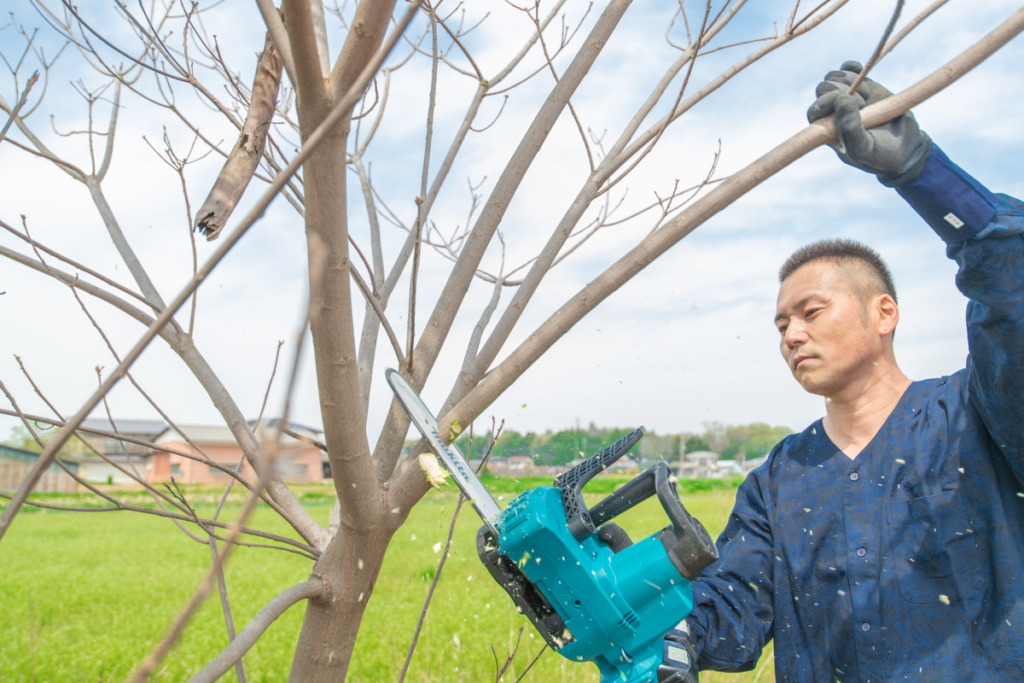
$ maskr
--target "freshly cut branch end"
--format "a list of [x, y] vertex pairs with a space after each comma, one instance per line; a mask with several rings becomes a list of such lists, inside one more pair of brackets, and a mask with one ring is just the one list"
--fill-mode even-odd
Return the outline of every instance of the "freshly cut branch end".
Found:
[[433, 453], [423, 453], [418, 456], [419, 467], [424, 473], [429, 484], [434, 488], [439, 488], [447, 484], [446, 478], [448, 475], [437, 458]]

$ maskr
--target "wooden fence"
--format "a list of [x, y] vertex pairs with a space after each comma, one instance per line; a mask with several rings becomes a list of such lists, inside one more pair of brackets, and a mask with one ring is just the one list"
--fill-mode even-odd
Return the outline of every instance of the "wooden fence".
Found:
[[[6, 446], [0, 444], [0, 492], [7, 493], [13, 493], [20, 485], [36, 461], [38, 454]], [[72, 493], [78, 491], [78, 485], [73, 478], [58, 465], [54, 463], [43, 474], [38, 483], [33, 490], [37, 492], [51, 492]], [[78, 463], [66, 463], [67, 468], [77, 472]]]

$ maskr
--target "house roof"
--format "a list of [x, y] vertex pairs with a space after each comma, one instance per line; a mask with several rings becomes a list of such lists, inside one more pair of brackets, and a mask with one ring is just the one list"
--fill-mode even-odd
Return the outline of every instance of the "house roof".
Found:
[[[108, 432], [116, 432], [123, 435], [135, 437], [159, 444], [174, 441], [184, 441], [183, 435], [161, 420], [123, 419], [91, 418], [82, 422], [82, 428]], [[209, 425], [190, 424], [177, 426], [178, 429], [197, 443], [210, 444], [233, 444], [237, 443], [229, 428], [224, 425]], [[288, 422], [290, 430], [315, 440], [322, 437], [322, 430], [293, 422]], [[278, 417], [261, 421], [261, 430], [273, 430], [281, 421]], [[284, 434], [280, 437], [286, 443], [296, 443], [294, 438]], [[251, 420], [247, 422], [251, 426], [256, 425], [256, 420]], [[267, 433], [259, 435], [265, 438], [271, 438]]]
[[34, 452], [23, 449], [10, 446], [4, 444], [0, 444], [0, 455], [7, 456], [18, 459], [22, 459], [29, 458], [34, 459], [38, 457], [39, 453]]
[[[28, 463], [34, 463], [38, 460], [40, 453], [29, 451], [22, 449], [0, 444], [0, 458]], [[73, 471], [77, 471], [78, 467], [78, 463], [69, 461], [62, 458], [64, 465]], [[62, 469], [57, 462], [52, 462], [49, 466], [49, 470], [60, 470]]]
[[[237, 441], [234, 435], [226, 425], [178, 425], [178, 430], [167, 427], [152, 440], [157, 444], [162, 444], [185, 441], [183, 434], [188, 436], [194, 442], [201, 445], [236, 445]], [[269, 424], [262, 424], [257, 433], [257, 438], [272, 439], [277, 438], [277, 433]], [[307, 433], [310, 438], [316, 438], [320, 432], [291, 423], [291, 430], [297, 432], [309, 430]], [[282, 443], [294, 444], [300, 441], [289, 435], [282, 433], [280, 437]]]
[[[293, 431], [305, 433], [312, 436], [322, 434], [323, 430], [290, 421], [286, 423], [287, 428]], [[271, 418], [262, 420], [261, 424], [267, 428], [276, 428], [282, 422], [280, 418]], [[246, 422], [251, 426], [256, 424], [258, 420], [250, 420]]]
[[117, 419], [112, 423], [108, 418], [90, 418], [82, 422], [82, 428], [111, 432], [115, 431], [121, 434], [139, 436], [154, 436], [167, 429], [167, 423], [161, 420]]
[[720, 458], [720, 454], [710, 451], [695, 451], [683, 454], [683, 460], [691, 462], [704, 461], [715, 461]]
[[153, 440], [157, 445], [172, 442], [181, 442], [186, 440], [183, 434], [196, 443], [205, 444], [233, 444], [238, 443], [228, 427], [224, 425], [178, 425], [178, 429], [167, 427], [157, 435]]

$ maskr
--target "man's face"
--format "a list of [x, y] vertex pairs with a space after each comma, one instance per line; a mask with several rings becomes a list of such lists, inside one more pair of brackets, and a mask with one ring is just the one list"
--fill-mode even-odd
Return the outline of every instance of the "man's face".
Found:
[[857, 266], [843, 266], [831, 261], [817, 260], [801, 266], [782, 282], [779, 290], [775, 323], [780, 335], [780, 350], [793, 375], [807, 392], [828, 397], [835, 397], [861, 380], [867, 379], [883, 352], [878, 313], [874, 304], [879, 297], [870, 297], [866, 302], [856, 288]]

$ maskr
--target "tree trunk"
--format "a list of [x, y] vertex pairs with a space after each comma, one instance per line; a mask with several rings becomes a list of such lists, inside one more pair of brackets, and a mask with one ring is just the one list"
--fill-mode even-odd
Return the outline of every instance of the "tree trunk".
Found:
[[[361, 396], [353, 315], [347, 217], [346, 158], [349, 121], [347, 114], [309, 156], [303, 168], [310, 296], [309, 317], [325, 441], [340, 509], [339, 530], [317, 562], [313, 574], [325, 582], [325, 596], [309, 601], [291, 672], [292, 681], [343, 681], [361, 620], [381, 566], [388, 543], [398, 525], [386, 511], [383, 488], [371, 459]], [[381, 45], [394, 3], [361, 4], [333, 74], [324, 73], [322, 57], [328, 49], [317, 29], [318, 21], [303, 0], [292, 0], [284, 4], [285, 23], [295, 60], [297, 99], [303, 141], [325, 120]]]
[[315, 565], [313, 574], [325, 582], [326, 590], [322, 597], [308, 602], [304, 622], [290, 673], [290, 681], [306, 683], [337, 683], [345, 679], [362, 619], [380, 570], [387, 547], [397, 527], [381, 525], [359, 529], [343, 526]]

